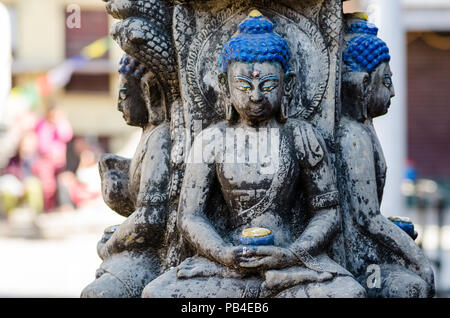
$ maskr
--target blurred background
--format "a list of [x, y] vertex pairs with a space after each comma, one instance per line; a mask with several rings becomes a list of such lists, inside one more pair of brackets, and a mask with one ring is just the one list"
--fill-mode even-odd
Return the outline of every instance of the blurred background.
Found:
[[[96, 253], [96, 245], [106, 226], [122, 223], [123, 219], [108, 208], [101, 199], [97, 162], [101, 153], [110, 152], [131, 158], [138, 141], [140, 130], [126, 125], [117, 109], [117, 65], [123, 51], [108, 37], [109, 28], [115, 22], [107, 15], [102, 0], [0, 0], [0, 150], [0, 250], [3, 256], [0, 262], [0, 297], [78, 297], [83, 287], [92, 281], [100, 261]], [[450, 297], [450, 213], [448, 205], [450, 197], [450, 25], [450, 0], [352, 0], [344, 2], [344, 12], [364, 11], [380, 29], [379, 36], [388, 43], [392, 55], [391, 65], [396, 93], [388, 115], [374, 121], [388, 163], [388, 177], [381, 212], [387, 216], [407, 216], [413, 221], [419, 234], [417, 240], [434, 264], [439, 297]]]

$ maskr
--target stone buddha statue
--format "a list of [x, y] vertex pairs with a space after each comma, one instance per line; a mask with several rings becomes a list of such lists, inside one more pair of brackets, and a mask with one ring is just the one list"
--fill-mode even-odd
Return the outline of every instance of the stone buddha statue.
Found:
[[381, 281], [376, 282], [377, 288], [368, 288], [368, 295], [372, 297], [431, 297], [434, 292], [433, 272], [430, 263], [411, 237], [380, 213], [380, 207], [386, 175], [386, 165], [382, 150], [373, 125], [372, 119], [387, 113], [390, 105], [390, 99], [395, 95], [389, 63], [390, 57], [386, 43], [377, 37], [378, 30], [375, 25], [368, 23], [367, 18], [363, 12], [346, 16], [345, 47], [343, 57], [342, 94], [342, 114], [337, 130], [337, 139], [339, 147], [338, 162], [340, 173], [339, 184], [343, 199], [342, 204], [347, 269], [354, 274], [362, 285], [367, 286], [368, 266], [375, 264], [380, 267]]
[[[255, 10], [239, 25], [238, 32], [225, 43], [219, 61], [219, 79], [225, 106], [226, 119], [205, 129], [195, 138], [186, 167], [178, 210], [178, 230], [197, 253], [152, 281], [144, 289], [142, 297], [364, 297], [366, 293], [363, 287], [353, 278], [352, 274], [332, 260], [326, 253], [340, 227], [341, 217], [338, 207], [338, 192], [333, 168], [323, 139], [313, 126], [304, 120], [288, 118], [288, 108], [295, 90], [295, 74], [289, 70], [290, 50], [286, 41], [273, 31], [273, 24], [259, 12]], [[210, 197], [214, 190], [220, 191], [227, 208], [225, 212], [211, 208]], [[258, 242], [247, 238], [248, 233], [268, 234], [273, 237]]]
[[167, 194], [170, 176], [169, 168], [171, 141], [167, 112], [161, 98], [161, 86], [146, 66], [128, 55], [121, 59], [119, 71], [119, 95], [118, 110], [123, 113], [123, 117], [128, 125], [142, 127], [142, 135], [132, 160], [106, 153], [100, 160], [100, 174], [102, 178], [102, 188], [103, 198], [110, 208], [127, 218], [121, 225], [106, 229], [104, 236], [97, 246], [98, 254], [103, 260], [95, 280], [83, 290], [82, 297], [139, 297], [146, 284], [159, 275], [163, 254], [162, 250], [168, 206]]

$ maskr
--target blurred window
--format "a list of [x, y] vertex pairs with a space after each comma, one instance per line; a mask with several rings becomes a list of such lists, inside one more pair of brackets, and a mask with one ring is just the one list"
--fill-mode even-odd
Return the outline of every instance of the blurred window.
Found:
[[408, 62], [408, 157], [415, 161], [420, 176], [431, 178], [450, 178], [450, 167], [449, 163], [450, 151], [450, 110], [449, 106], [450, 96], [450, 32], [408, 32], [408, 44], [407, 48]]
[[[108, 35], [109, 31], [108, 16], [106, 11], [90, 10], [81, 9], [81, 28], [69, 28], [65, 25], [65, 49], [66, 57], [71, 57], [79, 54], [82, 49], [93, 42]], [[94, 60], [86, 67], [74, 73], [69, 83], [66, 87], [66, 92], [96, 92], [109, 93], [109, 71], [108, 67], [109, 53], [108, 51], [102, 58]], [[65, 12], [67, 18], [71, 13]]]
[[[108, 16], [106, 11], [86, 10], [81, 10], [81, 28], [71, 28], [65, 27], [66, 33], [66, 57], [70, 57], [79, 54], [84, 47], [97, 40], [108, 35], [109, 33]], [[66, 13], [66, 19], [72, 14], [67, 12]], [[108, 52], [103, 58], [108, 59]]]
[[109, 74], [87, 74], [73, 73], [71, 80], [66, 87], [66, 91], [73, 92], [109, 92], [110, 87], [109, 86]]

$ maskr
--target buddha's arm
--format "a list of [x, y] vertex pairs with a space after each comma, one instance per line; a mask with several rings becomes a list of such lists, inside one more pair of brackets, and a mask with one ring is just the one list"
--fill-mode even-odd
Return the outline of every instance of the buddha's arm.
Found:
[[104, 254], [108, 255], [114, 253], [118, 253], [125, 250], [153, 247], [158, 248], [162, 240], [165, 228], [165, 222], [167, 214], [167, 196], [166, 192], [170, 173], [169, 169], [170, 151], [170, 140], [161, 130], [149, 140], [149, 148], [142, 161], [140, 184], [138, 196], [136, 202], [135, 211], [120, 226], [107, 242], [104, 248]]
[[297, 240], [291, 244], [290, 249], [296, 256], [306, 253], [313, 255], [319, 253], [324, 250], [338, 229], [341, 221], [339, 212], [337, 208], [338, 202], [338, 195], [334, 172], [327, 150], [324, 140], [319, 133], [317, 133], [311, 125], [302, 121], [292, 122], [294, 125], [293, 133], [296, 152], [300, 167], [301, 175], [301, 190], [305, 195], [309, 206], [310, 218], [306, 227]]
[[346, 181], [343, 187], [347, 197], [350, 202], [350, 213], [355, 223], [363, 233], [367, 233], [370, 237], [383, 245], [393, 252], [399, 255], [416, 266], [427, 281], [431, 282], [433, 278], [430, 265], [420, 249], [410, 237], [403, 231], [380, 213], [375, 172], [375, 166], [372, 143], [370, 136], [365, 134], [363, 130], [355, 130], [341, 134], [340, 143], [341, 149], [340, 158], [342, 166], [342, 172]]
[[372, 122], [366, 121], [365, 125], [368, 132], [371, 136], [373, 147], [372, 147], [374, 155], [373, 157], [374, 161], [375, 173], [377, 188], [377, 190], [379, 205], [381, 204], [386, 178], [386, 163], [380, 142], [379, 141], [374, 127]]
[[198, 253], [210, 259], [214, 260], [227, 266], [231, 266], [236, 263], [233, 253], [237, 247], [225, 242], [208, 219], [205, 213], [210, 192], [216, 177], [216, 147], [221, 147], [221, 143], [215, 145], [216, 141], [221, 141], [224, 131], [213, 127], [203, 131], [197, 136], [191, 149], [188, 162], [186, 166], [183, 183], [180, 195], [178, 210], [178, 228], [183, 237], [188, 240]]
[[226, 258], [225, 252], [231, 245], [226, 243], [217, 232], [204, 214], [210, 191], [215, 175], [215, 171], [214, 164], [198, 163], [189, 163], [186, 167], [183, 185], [181, 192], [178, 214], [178, 227], [183, 236], [192, 244], [199, 253], [209, 258], [225, 265], [230, 265], [230, 263]]
[[337, 207], [338, 201], [338, 194], [335, 182], [334, 173], [327, 155], [325, 152], [323, 159], [316, 166], [309, 168], [303, 168], [303, 189], [305, 189], [312, 217], [310, 219], [305, 229], [296, 241], [290, 245], [290, 250], [297, 255], [301, 255], [305, 252], [311, 255], [317, 254], [324, 250], [329, 244], [339, 227], [341, 220], [340, 214]]

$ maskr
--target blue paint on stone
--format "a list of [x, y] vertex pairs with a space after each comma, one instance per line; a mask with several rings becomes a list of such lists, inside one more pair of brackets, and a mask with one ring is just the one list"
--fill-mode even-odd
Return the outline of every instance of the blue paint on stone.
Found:
[[272, 233], [262, 237], [247, 237], [241, 236], [240, 239], [241, 244], [246, 245], [252, 246], [257, 245], [273, 245], [274, 243], [274, 237]]
[[288, 71], [290, 52], [287, 42], [280, 36], [273, 31], [274, 24], [262, 16], [250, 16], [239, 25], [239, 33], [224, 44], [219, 60], [219, 64], [220, 72], [225, 73], [231, 62], [236, 61], [250, 63], [261, 62], [276, 62], [280, 63], [285, 71]]
[[370, 73], [372, 71], [383, 62], [389, 62], [390, 60], [389, 50], [385, 42], [377, 37], [378, 29], [376, 26], [363, 19], [357, 19], [356, 22], [351, 24], [348, 28], [347, 33], [355, 34], [348, 43], [343, 55], [344, 63], [348, 66], [351, 71], [365, 71]]

